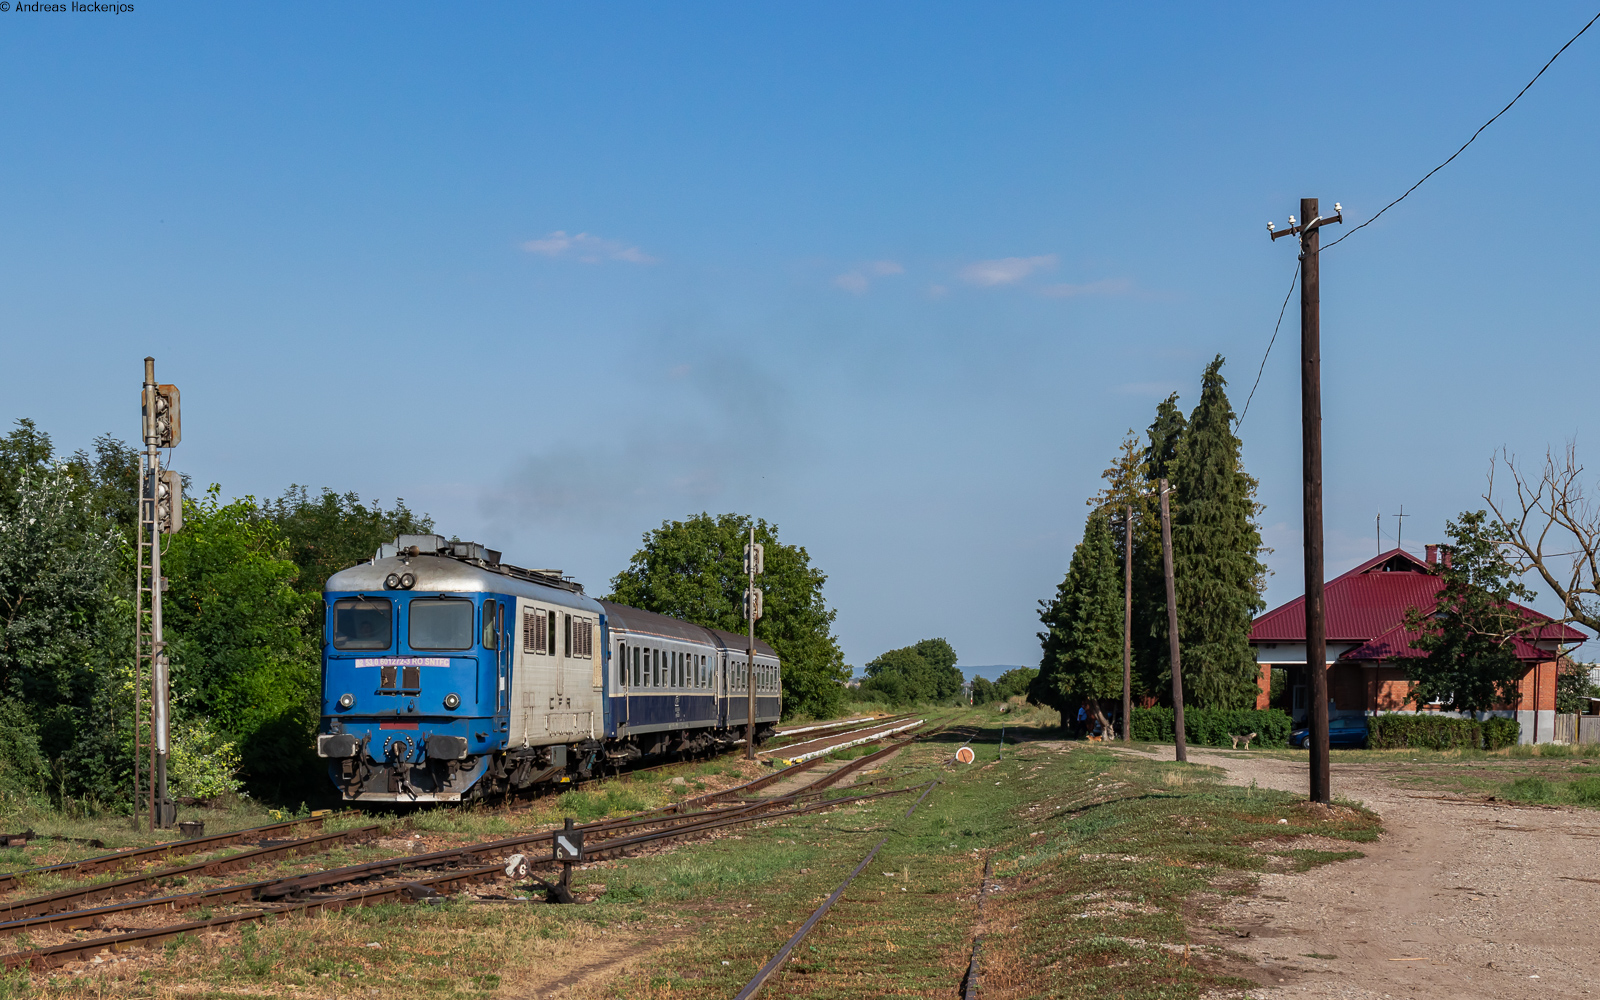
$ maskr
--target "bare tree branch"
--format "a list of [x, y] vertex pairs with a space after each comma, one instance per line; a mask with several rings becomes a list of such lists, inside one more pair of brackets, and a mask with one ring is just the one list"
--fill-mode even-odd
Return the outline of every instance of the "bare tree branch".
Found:
[[[1575, 443], [1569, 441], [1561, 458], [1548, 449], [1537, 479], [1520, 468], [1506, 449], [1491, 459], [1488, 490], [1483, 496], [1504, 534], [1500, 543], [1508, 563], [1517, 574], [1536, 573], [1564, 605], [1565, 614], [1559, 623], [1576, 623], [1600, 632], [1600, 510], [1586, 493], [1582, 479], [1584, 469], [1576, 457]], [[1496, 495], [1496, 473], [1502, 466], [1511, 479], [1511, 489]]]

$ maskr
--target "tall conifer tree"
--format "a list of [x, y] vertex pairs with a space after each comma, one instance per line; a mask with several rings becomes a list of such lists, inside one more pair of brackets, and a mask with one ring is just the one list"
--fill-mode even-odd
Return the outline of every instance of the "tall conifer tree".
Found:
[[1254, 615], [1264, 608], [1261, 595], [1266, 569], [1260, 560], [1261, 538], [1256, 521], [1256, 481], [1241, 469], [1241, 441], [1233, 432], [1233, 415], [1220, 371], [1225, 359], [1219, 354], [1205, 369], [1201, 396], [1172, 456], [1168, 475], [1175, 485], [1176, 509], [1173, 515], [1174, 559], [1186, 701], [1212, 708], [1251, 708], [1255, 703], [1259, 670], [1247, 640]]
[[1088, 516], [1082, 541], [1075, 549], [1068, 572], [1052, 602], [1041, 602], [1040, 618], [1047, 630], [1038, 634], [1043, 646], [1040, 674], [1030, 688], [1034, 698], [1062, 712], [1064, 721], [1084, 701], [1108, 733], [1111, 727], [1100, 705], [1101, 699], [1120, 699], [1122, 674], [1122, 576], [1116, 557], [1107, 510], [1099, 507]]
[[[1147, 451], [1136, 432], [1130, 428], [1113, 463], [1101, 474], [1107, 485], [1088, 503], [1107, 512], [1112, 535], [1119, 600], [1121, 595], [1123, 567], [1129, 541], [1125, 513], [1130, 506], [1133, 511], [1133, 563], [1132, 694], [1137, 702], [1155, 691], [1154, 675], [1150, 667], [1151, 624], [1153, 616], [1164, 618], [1164, 596], [1160, 557], [1159, 499], [1148, 479]], [[1184, 419], [1173, 407], [1179, 421]], [[1164, 644], [1165, 631], [1159, 633]]]

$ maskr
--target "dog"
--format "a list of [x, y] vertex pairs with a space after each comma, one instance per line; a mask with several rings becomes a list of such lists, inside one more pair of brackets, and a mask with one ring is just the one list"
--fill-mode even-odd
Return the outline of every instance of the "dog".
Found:
[[1250, 741], [1258, 736], [1256, 732], [1251, 733], [1231, 736], [1233, 745], [1233, 749], [1240, 749], [1241, 741], [1243, 744], [1243, 749], [1248, 750]]

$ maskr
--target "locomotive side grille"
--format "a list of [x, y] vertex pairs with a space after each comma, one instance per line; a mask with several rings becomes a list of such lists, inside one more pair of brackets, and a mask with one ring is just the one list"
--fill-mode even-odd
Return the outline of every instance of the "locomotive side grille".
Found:
[[573, 623], [573, 645], [572, 656], [579, 658], [591, 658], [592, 652], [593, 622], [586, 618], [574, 618]]
[[536, 652], [537, 648], [535, 643], [536, 629], [536, 623], [539, 616], [535, 612], [524, 610], [522, 625], [522, 642], [524, 652]]
[[536, 632], [535, 645], [535, 652], [543, 654], [550, 652], [548, 621], [547, 616], [542, 613], [535, 613], [535, 628]]

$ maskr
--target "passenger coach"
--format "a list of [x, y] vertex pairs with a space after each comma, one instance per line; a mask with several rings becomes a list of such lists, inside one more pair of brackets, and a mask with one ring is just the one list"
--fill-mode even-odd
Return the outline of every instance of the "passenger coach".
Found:
[[[554, 570], [528, 570], [502, 563], [498, 552], [474, 543], [449, 542], [437, 535], [403, 535], [381, 548], [372, 561], [338, 572], [327, 581], [322, 720], [317, 749], [347, 802], [453, 801], [611, 772], [643, 757], [710, 752], [741, 741], [747, 716], [747, 638], [589, 597], [580, 585]], [[769, 736], [781, 712], [781, 664], [772, 648], [758, 641], [754, 665], [757, 743]]]

